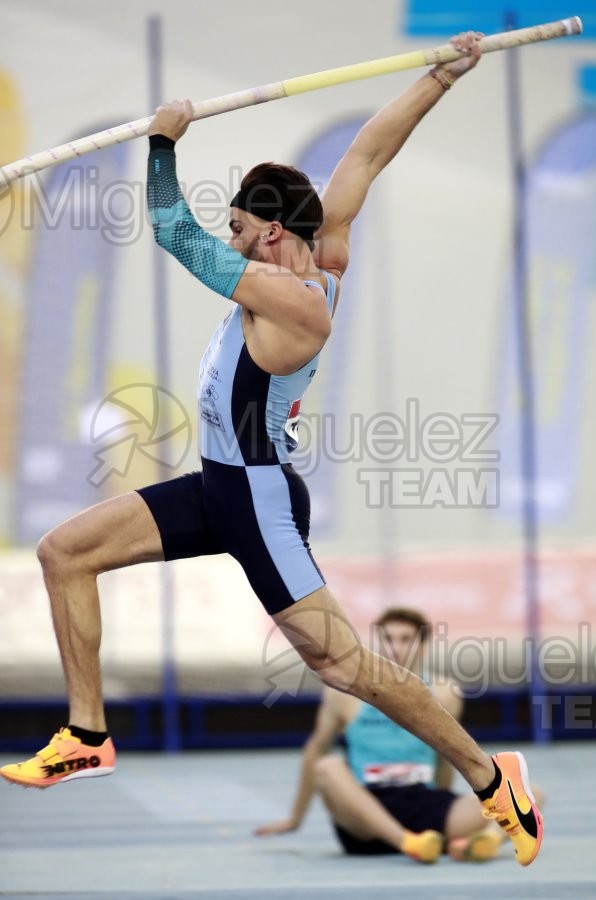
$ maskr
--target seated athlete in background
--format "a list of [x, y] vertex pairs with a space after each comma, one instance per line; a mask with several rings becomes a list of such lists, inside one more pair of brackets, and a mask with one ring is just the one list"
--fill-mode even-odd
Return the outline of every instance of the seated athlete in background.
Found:
[[[256, 834], [260, 836], [284, 833], [299, 828], [314, 793], [319, 792], [328, 810], [338, 838], [347, 854], [368, 855], [401, 852], [422, 862], [435, 862], [444, 849], [457, 861], [484, 861], [495, 857], [505, 836], [495, 822], [487, 822], [474, 794], [458, 795], [451, 790], [454, 768], [430, 747], [394, 723], [375, 708], [351, 696], [326, 688], [323, 694], [314, 729], [304, 747], [300, 782], [289, 819], [258, 828]], [[390, 608], [376, 621], [381, 645], [397, 664], [413, 671], [427, 683], [436, 697], [455, 718], [460, 719], [463, 707], [460, 691], [454, 681], [430, 675], [425, 655], [432, 626], [420, 612], [406, 608]], [[340, 734], [344, 739], [346, 750], [345, 758], [327, 753]], [[540, 803], [542, 792], [532, 788]]]

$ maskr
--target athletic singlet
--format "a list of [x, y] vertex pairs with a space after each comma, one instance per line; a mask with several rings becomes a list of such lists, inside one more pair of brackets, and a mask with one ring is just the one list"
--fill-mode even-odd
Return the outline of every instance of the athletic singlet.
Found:
[[347, 727], [344, 733], [347, 746], [347, 761], [358, 781], [367, 785], [402, 785], [422, 782], [428, 784], [433, 783], [437, 755], [433, 749], [418, 738], [394, 722], [374, 707], [362, 701], [360, 708], [356, 716]]
[[[215, 331], [201, 361], [198, 392], [199, 414], [201, 421], [201, 456], [206, 459], [234, 466], [277, 465], [287, 463], [298, 442], [297, 436], [299, 413], [302, 397], [315, 375], [320, 353], [315, 356], [296, 372], [285, 376], [271, 375], [259, 367], [251, 358], [245, 343], [242, 327], [242, 307], [238, 304]], [[333, 310], [336, 285], [331, 275], [323, 271], [327, 278], [326, 300], [331, 314]], [[317, 282], [306, 280], [303, 284], [321, 287]]]

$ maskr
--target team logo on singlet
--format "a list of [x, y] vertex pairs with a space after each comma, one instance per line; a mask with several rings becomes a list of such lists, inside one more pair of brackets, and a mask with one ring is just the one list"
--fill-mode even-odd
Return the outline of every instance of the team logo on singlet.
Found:
[[298, 430], [301, 399], [294, 401], [291, 405], [284, 428], [286, 433], [289, 437], [294, 445], [298, 443]]
[[200, 400], [201, 406], [201, 411], [200, 415], [202, 420], [224, 432], [225, 429], [222, 418], [216, 407], [216, 402], [219, 398], [219, 393], [216, 391], [213, 383], [208, 383], [201, 392]]
[[219, 398], [219, 393], [215, 389], [213, 384], [209, 383], [203, 390], [201, 394], [201, 402], [215, 407], [215, 403]]
[[433, 775], [432, 765], [417, 763], [385, 763], [383, 764], [370, 764], [365, 766], [363, 771], [364, 781], [367, 784], [403, 786], [422, 783], [426, 784], [432, 781]]
[[220, 415], [214, 410], [210, 410], [203, 408], [200, 414], [202, 420], [215, 427], [220, 429], [221, 431], [225, 432], [225, 428], [222, 420]]

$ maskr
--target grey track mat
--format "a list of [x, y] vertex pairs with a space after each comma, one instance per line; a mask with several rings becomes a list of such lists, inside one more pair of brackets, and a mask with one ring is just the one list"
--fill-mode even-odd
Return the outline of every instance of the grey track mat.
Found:
[[114, 776], [58, 786], [46, 791], [26, 790], [0, 783], [0, 896], [10, 898], [29, 897], [68, 900], [171, 900], [194, 897], [221, 900], [316, 900], [343, 898], [425, 898], [453, 900], [505, 898], [596, 898], [596, 860], [595, 747], [591, 741], [524, 748], [533, 780], [546, 789], [545, 836], [542, 854], [532, 866], [524, 870], [515, 863], [511, 846], [505, 846], [499, 859], [484, 865], [457, 864], [446, 858], [429, 868], [400, 857], [348, 858], [342, 855], [321, 804], [315, 802], [300, 832], [268, 839], [252, 837], [253, 827], [287, 815], [297, 778], [298, 753], [294, 751], [191, 753], [172, 757], [161, 754], [121, 754]]

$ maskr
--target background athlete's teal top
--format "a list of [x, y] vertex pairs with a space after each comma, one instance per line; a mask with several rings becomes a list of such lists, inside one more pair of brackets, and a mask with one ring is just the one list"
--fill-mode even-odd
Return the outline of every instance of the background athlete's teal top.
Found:
[[[347, 747], [347, 761], [356, 778], [363, 784], [404, 784], [420, 782], [432, 784], [436, 762], [436, 754], [434, 750], [418, 738], [394, 722], [374, 707], [361, 701], [359, 712], [346, 729], [344, 733]], [[404, 764], [401, 769], [395, 764]]]

